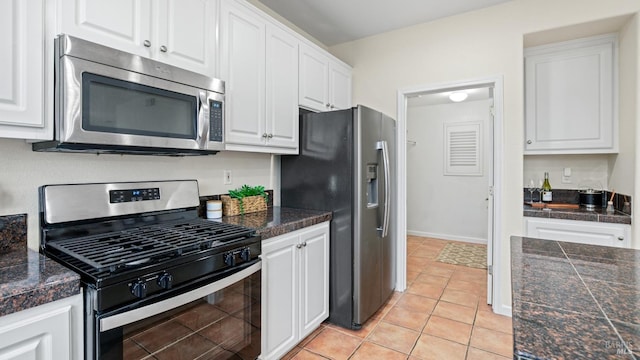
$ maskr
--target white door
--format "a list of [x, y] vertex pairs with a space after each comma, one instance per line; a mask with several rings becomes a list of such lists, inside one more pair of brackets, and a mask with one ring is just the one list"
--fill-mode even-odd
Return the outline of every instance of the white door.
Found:
[[278, 358], [295, 345], [298, 339], [298, 311], [299, 257], [300, 249], [296, 247], [298, 243], [298, 235], [284, 236], [280, 239], [263, 246], [262, 260], [263, 264], [262, 295], [262, 322], [263, 326], [262, 337], [262, 359], [274, 359]]
[[298, 97], [298, 40], [289, 33], [274, 25], [269, 25], [267, 29], [266, 52], [266, 126], [269, 146], [298, 149], [298, 128], [299, 118]]
[[301, 306], [300, 313], [300, 331], [299, 338], [302, 339], [316, 329], [329, 314], [328, 297], [329, 299], [329, 247], [328, 224], [321, 226], [300, 235], [300, 242], [302, 246], [300, 267], [301, 265], [300, 292], [300, 302]]
[[265, 114], [265, 55], [266, 25], [263, 19], [252, 13], [247, 9], [232, 6], [229, 1], [223, 1], [221, 5], [221, 22], [220, 26], [221, 38], [221, 77], [226, 83], [226, 121], [225, 142], [236, 144], [261, 145], [266, 143]]
[[154, 56], [160, 61], [206, 75], [211, 77], [215, 76], [215, 21], [216, 17], [215, 10], [215, 2], [210, 0], [163, 0], [152, 3], [157, 14], [154, 18], [156, 22], [154, 27], [157, 34], [157, 44], [153, 48]]
[[331, 62], [329, 74], [330, 74], [329, 84], [330, 88], [330, 93], [329, 102], [331, 110], [338, 109], [346, 109], [351, 107], [351, 86], [352, 78], [351, 69], [337, 62]]
[[330, 106], [328, 97], [329, 91], [329, 62], [328, 58], [318, 51], [303, 43], [300, 43], [300, 57], [299, 61], [300, 67], [299, 90], [299, 102], [300, 106], [313, 110], [322, 111], [328, 111]]
[[61, 27], [60, 32], [128, 52], [147, 57], [151, 57], [151, 47], [158, 45], [151, 42], [151, 8], [149, 0], [74, 0], [72, 1], [60, 1]]
[[0, 38], [4, 48], [4, 52], [0, 57], [0, 114], [0, 137], [6, 137], [32, 139], [51, 139], [53, 134], [45, 122], [44, 95], [45, 65], [44, 60], [43, 31], [44, 1], [33, 1], [8, 0], [0, 2]]

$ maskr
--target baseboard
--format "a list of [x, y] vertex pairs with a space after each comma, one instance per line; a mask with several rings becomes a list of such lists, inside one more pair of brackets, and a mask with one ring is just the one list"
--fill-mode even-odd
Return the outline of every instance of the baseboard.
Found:
[[479, 244], [487, 244], [487, 239], [460, 236], [445, 234], [440, 234], [424, 232], [421, 231], [407, 230], [407, 234], [410, 235], [417, 236], [434, 238], [446, 240], [465, 242]]
[[509, 305], [501, 304], [499, 305], [494, 307], [493, 309], [496, 314], [512, 317], [512, 307]]

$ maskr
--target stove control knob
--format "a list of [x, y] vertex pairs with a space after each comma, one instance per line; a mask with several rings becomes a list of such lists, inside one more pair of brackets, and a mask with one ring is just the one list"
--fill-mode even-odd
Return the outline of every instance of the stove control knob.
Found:
[[241, 250], [241, 254], [240, 255], [242, 260], [245, 261], [249, 261], [251, 257], [251, 252], [249, 248], [245, 248]]
[[231, 252], [224, 254], [224, 261], [226, 265], [231, 266], [235, 266], [236, 264], [236, 262], [235, 255]]
[[130, 289], [131, 293], [135, 296], [139, 298], [144, 298], [146, 295], [147, 291], [147, 287], [145, 282], [141, 280], [139, 280], [131, 284]]
[[162, 288], [167, 290], [172, 288], [173, 279], [172, 275], [166, 272], [165, 272], [158, 277], [157, 282], [158, 286]]

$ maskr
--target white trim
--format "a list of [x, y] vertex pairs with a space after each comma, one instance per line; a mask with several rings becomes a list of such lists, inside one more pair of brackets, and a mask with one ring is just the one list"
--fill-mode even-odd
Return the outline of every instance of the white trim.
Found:
[[502, 241], [502, 187], [503, 171], [502, 167], [503, 157], [503, 75], [496, 75], [489, 77], [454, 82], [423, 85], [399, 89], [397, 93], [397, 142], [398, 146], [397, 165], [398, 176], [397, 203], [397, 251], [397, 278], [396, 289], [403, 292], [406, 287], [406, 241], [407, 231], [406, 214], [407, 210], [406, 197], [407, 174], [406, 169], [406, 146], [407, 142], [406, 129], [406, 119], [407, 97], [411, 95], [421, 93], [450, 91], [456, 89], [471, 88], [485, 86], [493, 86], [494, 109], [493, 138], [494, 147], [493, 156], [493, 201], [494, 205], [493, 218], [493, 241], [492, 248], [493, 280], [492, 309], [496, 313], [510, 316], [511, 312], [510, 304], [498, 304], [499, 301], [503, 301], [501, 286], [502, 281], [503, 267], [509, 265], [501, 263]]
[[407, 235], [408, 235], [433, 238], [445, 240], [464, 242], [478, 244], [487, 244], [487, 239], [482, 238], [459, 236], [455, 235], [432, 233], [420, 231], [407, 230]]

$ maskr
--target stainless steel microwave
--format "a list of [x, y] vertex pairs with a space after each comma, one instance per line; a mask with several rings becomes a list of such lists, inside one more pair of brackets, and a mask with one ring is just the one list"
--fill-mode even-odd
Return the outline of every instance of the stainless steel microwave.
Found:
[[224, 82], [206, 76], [67, 35], [60, 35], [55, 39], [54, 140], [32, 144], [34, 151], [59, 151], [105, 153], [123, 153], [169, 155], [200, 155], [213, 154], [224, 149]]

